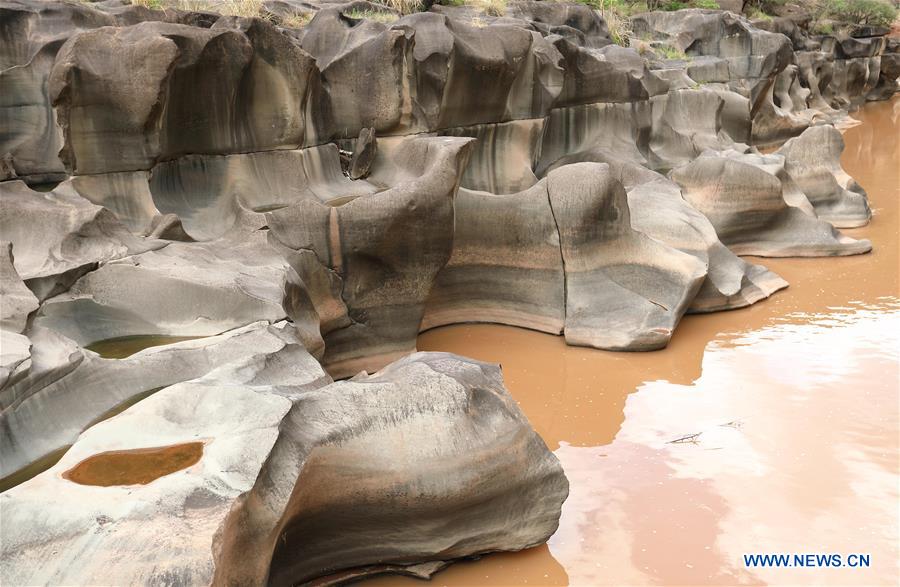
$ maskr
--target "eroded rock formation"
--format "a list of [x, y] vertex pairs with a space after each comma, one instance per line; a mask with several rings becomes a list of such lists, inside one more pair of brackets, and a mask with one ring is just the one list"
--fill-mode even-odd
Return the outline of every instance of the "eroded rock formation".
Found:
[[[507, 324], [563, 335], [568, 343], [622, 351], [665, 347], [684, 313], [726, 310], [757, 303], [788, 284], [775, 274], [736, 255], [819, 256], [865, 253], [873, 244], [844, 236], [837, 228], [863, 226], [871, 216], [865, 192], [839, 166], [847, 109], [896, 92], [900, 42], [882, 37], [813, 36], [783, 18], [756, 26], [736, 14], [702, 9], [634, 16], [635, 48], [615, 45], [600, 14], [583, 5], [513, 0], [499, 16], [468, 6], [439, 6], [386, 23], [352, 16], [360, 9], [393, 12], [375, 3], [266, 2], [267, 20], [97, 2], [0, 1], [0, 291], [3, 297], [0, 363], [0, 475], [3, 527], [0, 583], [85, 583], [293, 584], [316, 580], [344, 581], [383, 571], [428, 576], [454, 559], [536, 545], [553, 534], [568, 487], [562, 470], [506, 392], [497, 367], [446, 354], [414, 354], [420, 330], [471, 321]], [[142, 463], [138, 477], [122, 477], [114, 462]], [[101, 349], [131, 345], [144, 349], [115, 359]], [[312, 16], [302, 29], [281, 26], [300, 13]], [[783, 142], [765, 155], [755, 147]]]

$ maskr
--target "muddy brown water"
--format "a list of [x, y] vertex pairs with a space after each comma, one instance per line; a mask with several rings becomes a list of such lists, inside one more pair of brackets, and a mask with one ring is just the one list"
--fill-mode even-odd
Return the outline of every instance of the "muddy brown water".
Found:
[[203, 336], [181, 336], [159, 335], [134, 335], [102, 340], [89, 344], [84, 348], [98, 353], [102, 358], [119, 359], [125, 358], [151, 347], [173, 344], [179, 342], [201, 338]]
[[[872, 104], [853, 115], [864, 123], [845, 132], [844, 168], [868, 191], [875, 215], [869, 226], [844, 232], [874, 241], [874, 253], [856, 257], [817, 259], [750, 259], [768, 266], [789, 281], [791, 287], [748, 309], [685, 317], [666, 350], [647, 353], [614, 353], [566, 346], [560, 337], [496, 325], [461, 325], [436, 329], [419, 336], [419, 349], [449, 351], [502, 364], [507, 386], [539, 433], [561, 461], [572, 486], [557, 532], [546, 545], [518, 553], [488, 555], [476, 562], [457, 563], [434, 577], [434, 585], [497, 585], [792, 584], [899, 584], [898, 543], [900, 440], [900, 292], [898, 288], [900, 169], [900, 99]], [[747, 568], [742, 555], [754, 553], [812, 553], [869, 554], [869, 568]], [[412, 578], [379, 577], [368, 584], [417, 585]]]
[[63, 474], [63, 478], [82, 485], [107, 486], [147, 484], [159, 478], [187, 468], [197, 463], [203, 455], [203, 442], [192, 442], [167, 446], [137, 449], [108, 451], [93, 455], [83, 460]]

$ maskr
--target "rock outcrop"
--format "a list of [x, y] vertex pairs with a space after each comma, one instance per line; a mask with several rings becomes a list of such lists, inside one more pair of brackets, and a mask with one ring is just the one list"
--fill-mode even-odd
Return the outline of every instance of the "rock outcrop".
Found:
[[685, 200], [710, 219], [721, 241], [738, 254], [778, 257], [791, 256], [828, 256], [860, 254], [872, 250], [869, 240], [856, 240], [841, 234], [832, 225], [788, 204], [785, 200], [781, 181], [775, 176], [737, 157], [719, 156], [704, 156], [672, 172], [672, 177], [681, 187]]
[[[272, 353], [254, 353], [193, 380], [168, 387], [120, 414], [87, 430], [52, 470], [1, 495], [3, 559], [0, 573], [5, 583], [149, 583], [164, 582], [290, 585], [349, 570], [357, 576], [411, 565], [410, 561], [434, 561], [431, 570], [450, 560], [501, 550], [518, 550], [544, 542], [555, 530], [568, 485], [558, 461], [531, 428], [503, 386], [498, 367], [439, 353], [416, 354], [376, 374], [329, 385], [311, 357], [298, 361], [303, 350], [295, 346]], [[127, 462], [130, 475], [103, 462]]]
[[[427, 298], [434, 278], [450, 257], [453, 243], [454, 198], [468, 154], [469, 138], [410, 138], [392, 149], [391, 163], [377, 161], [369, 179], [393, 186], [384, 191], [330, 206], [309, 199], [267, 214], [272, 244], [285, 251], [286, 258], [304, 283], [309, 284], [313, 304], [320, 317], [325, 345], [324, 366], [336, 377], [350, 376], [364, 369], [374, 370], [414, 350]], [[381, 158], [388, 149], [383, 144], [378, 154]]]

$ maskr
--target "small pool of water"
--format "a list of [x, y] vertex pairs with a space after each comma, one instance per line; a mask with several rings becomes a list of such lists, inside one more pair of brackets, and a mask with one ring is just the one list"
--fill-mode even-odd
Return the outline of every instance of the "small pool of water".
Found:
[[140, 335], [134, 335], [103, 340], [92, 343], [84, 348], [97, 353], [103, 358], [118, 359], [126, 358], [144, 349], [156, 346], [161, 346], [205, 337], [199, 336]]
[[63, 478], [82, 485], [109, 486], [147, 484], [159, 478], [187, 468], [199, 462], [203, 452], [203, 442], [193, 442], [168, 446], [138, 449], [110, 451], [97, 454], [85, 459], [63, 474]]

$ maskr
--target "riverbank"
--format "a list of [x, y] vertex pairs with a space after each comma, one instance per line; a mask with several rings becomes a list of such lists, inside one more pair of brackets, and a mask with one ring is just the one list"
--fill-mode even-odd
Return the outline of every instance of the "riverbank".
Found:
[[[875, 214], [869, 226], [846, 233], [873, 241], [872, 254], [840, 258], [758, 260], [790, 282], [790, 287], [763, 303], [735, 311], [685, 317], [667, 349], [650, 353], [614, 353], [566, 346], [560, 338], [516, 328], [490, 325], [459, 325], [429, 331], [418, 338], [420, 349], [451, 351], [502, 364], [507, 385], [533, 425], [562, 462], [572, 487], [558, 530], [547, 546], [516, 554], [491, 555], [476, 563], [455, 565], [434, 579], [442, 585], [695, 584], [749, 582], [823, 584], [883, 584], [897, 581], [898, 365], [900, 314], [898, 245], [900, 189], [898, 135], [899, 99], [868, 105], [853, 115], [863, 123], [846, 131], [842, 165], [868, 192]], [[858, 552], [873, 554], [870, 569], [744, 569], [741, 554], [756, 552]], [[393, 577], [377, 580], [381, 585], [406, 583], [410, 581]], [[701, 436], [674, 443], [670, 442], [699, 432]]]

